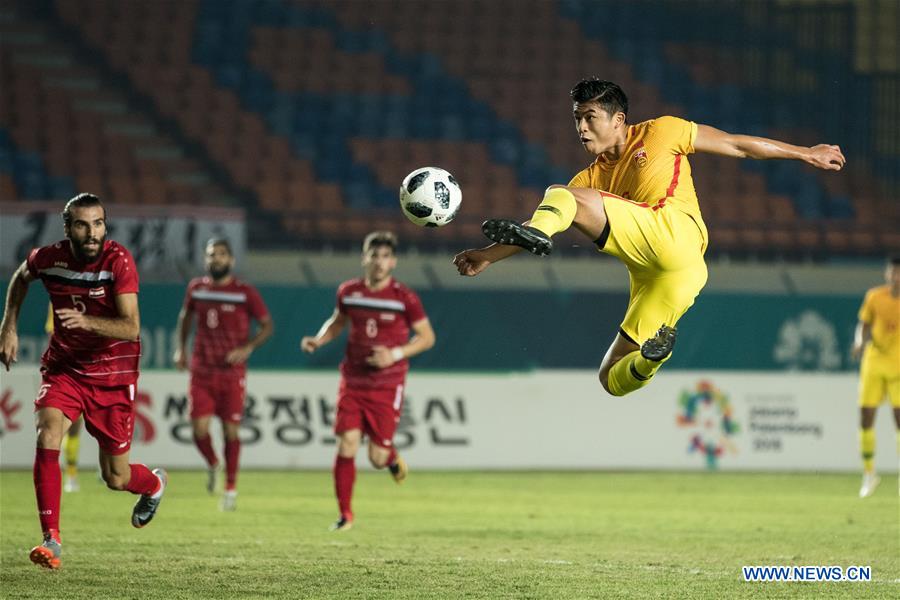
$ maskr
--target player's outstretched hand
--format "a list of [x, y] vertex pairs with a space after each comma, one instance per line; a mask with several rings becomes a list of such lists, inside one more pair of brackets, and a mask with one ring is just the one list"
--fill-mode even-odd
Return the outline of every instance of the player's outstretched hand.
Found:
[[11, 365], [17, 361], [18, 335], [14, 332], [3, 332], [0, 336], [0, 360], [5, 366], [7, 371], [9, 371]]
[[488, 267], [491, 263], [484, 255], [483, 250], [469, 249], [459, 253], [454, 257], [453, 262], [461, 276], [476, 276]]
[[844, 165], [846, 160], [838, 145], [819, 144], [810, 148], [810, 151], [805, 161], [818, 168], [828, 170], [840, 170]]
[[302, 351], [308, 353], [313, 353], [320, 347], [314, 336], [304, 336], [301, 340], [300, 346]]
[[234, 349], [227, 354], [225, 361], [230, 365], [244, 364], [247, 361], [252, 353], [253, 349], [250, 345], [243, 345]]

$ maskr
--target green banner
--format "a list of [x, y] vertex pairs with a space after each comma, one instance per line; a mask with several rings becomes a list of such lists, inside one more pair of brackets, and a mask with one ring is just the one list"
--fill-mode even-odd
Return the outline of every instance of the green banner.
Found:
[[[413, 360], [415, 368], [441, 370], [507, 371], [540, 368], [596, 368], [615, 335], [627, 303], [627, 294], [554, 291], [463, 291], [427, 290], [419, 294], [438, 336], [435, 348]], [[848, 354], [861, 298], [842, 296], [741, 295], [705, 293], [681, 321], [675, 354], [667, 366], [677, 368], [747, 370], [849, 370], [855, 367]], [[259, 286], [277, 327], [273, 338], [250, 358], [250, 368], [335, 369], [343, 354], [344, 339], [338, 340], [311, 356], [300, 353], [299, 340], [304, 335], [313, 334], [334, 309], [335, 289], [280, 286]], [[144, 368], [169, 368], [174, 344], [174, 329], [185, 287], [177, 284], [143, 284], [140, 296]], [[41, 285], [31, 285], [19, 322], [21, 361], [36, 360], [45, 345], [44, 322], [48, 298]]]

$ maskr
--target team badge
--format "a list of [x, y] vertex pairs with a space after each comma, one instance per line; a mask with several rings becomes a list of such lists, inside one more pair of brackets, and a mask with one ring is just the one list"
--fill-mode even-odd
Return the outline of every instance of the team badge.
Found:
[[632, 157], [633, 160], [640, 169], [645, 166], [648, 160], [648, 155], [642, 144], [635, 152]]

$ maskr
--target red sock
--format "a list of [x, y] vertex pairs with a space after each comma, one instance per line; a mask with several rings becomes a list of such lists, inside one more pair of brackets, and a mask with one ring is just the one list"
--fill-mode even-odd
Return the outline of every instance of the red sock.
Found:
[[131, 474], [129, 482], [126, 487], [126, 490], [134, 494], [147, 495], [151, 495], [157, 492], [161, 484], [160, 480], [149, 468], [142, 464], [129, 464]]
[[394, 466], [397, 461], [398, 454], [395, 448], [391, 447], [389, 455], [385, 464], [389, 467]]
[[226, 481], [225, 486], [225, 490], [234, 490], [236, 487], [237, 474], [239, 466], [239, 457], [241, 444], [239, 439], [231, 440], [226, 439], [225, 444]]
[[203, 438], [194, 437], [194, 441], [196, 446], [206, 461], [209, 467], [215, 467], [218, 463], [218, 459], [212, 446], [211, 437], [208, 435]]
[[346, 458], [338, 455], [335, 461], [333, 470], [336, 494], [340, 511], [342, 517], [352, 521], [353, 516], [351, 508], [351, 504], [352, 492], [356, 473], [355, 458]]
[[62, 477], [59, 462], [60, 450], [37, 448], [35, 458], [33, 470], [33, 478], [38, 509], [42, 532], [46, 533], [51, 530], [59, 530], [59, 514], [61, 497]]

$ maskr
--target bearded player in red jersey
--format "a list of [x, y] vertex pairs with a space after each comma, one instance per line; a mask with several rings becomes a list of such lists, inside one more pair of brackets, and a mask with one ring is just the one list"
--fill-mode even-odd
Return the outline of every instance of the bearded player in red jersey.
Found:
[[50, 570], [60, 568], [61, 544], [59, 518], [61, 490], [60, 447], [68, 428], [83, 414], [87, 430], [98, 442], [102, 477], [109, 488], [141, 495], [132, 512], [132, 526], [139, 528], [148, 524], [156, 513], [168, 480], [163, 469], [150, 470], [143, 464], [128, 464], [135, 412], [134, 398], [141, 351], [138, 300], [138, 274], [132, 255], [119, 243], [106, 239], [106, 212], [99, 198], [89, 194], [80, 194], [67, 203], [63, 212], [65, 240], [33, 250], [13, 275], [7, 291], [4, 315], [0, 329], [0, 361], [8, 368], [16, 361], [18, 345], [17, 320], [30, 283], [40, 278], [49, 293], [55, 316], [54, 331], [42, 359], [42, 383], [35, 402], [37, 437], [34, 479], [38, 510], [44, 541], [30, 552], [31, 561]]
[[[213, 238], [207, 243], [205, 257], [207, 276], [193, 279], [188, 286], [176, 329], [179, 342], [173, 360], [178, 369], [187, 367], [186, 348], [194, 315], [198, 316], [197, 331], [190, 368], [191, 376], [189, 392], [194, 441], [208, 466], [207, 492], [214, 493], [219, 462], [209, 436], [209, 423], [214, 413], [223, 423], [226, 479], [221, 508], [226, 511], [236, 510], [236, 486], [240, 448], [239, 432], [244, 408], [246, 373], [246, 362], [254, 350], [261, 345], [272, 335], [274, 328], [269, 312], [256, 288], [235, 278], [232, 273], [235, 261], [229, 242], [222, 238]], [[250, 336], [250, 319], [257, 321], [259, 326], [254, 335]]]
[[[332, 530], [346, 530], [352, 527], [351, 497], [356, 474], [355, 459], [364, 432], [369, 438], [368, 457], [376, 469], [387, 467], [396, 482], [401, 483], [406, 477], [408, 468], [393, 446], [393, 438], [401, 413], [404, 383], [409, 364], [407, 359], [431, 348], [435, 342], [435, 335], [417, 294], [391, 277], [397, 263], [396, 251], [397, 241], [393, 233], [377, 230], [364, 239], [362, 261], [365, 277], [346, 281], [338, 287], [336, 309], [315, 336], [302, 337], [301, 349], [310, 354], [337, 337], [349, 322], [350, 330], [345, 357], [340, 366], [341, 380], [339, 385], [335, 431], [340, 441], [333, 472], [340, 515]], [[410, 340], [410, 328], [414, 334]]]

